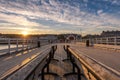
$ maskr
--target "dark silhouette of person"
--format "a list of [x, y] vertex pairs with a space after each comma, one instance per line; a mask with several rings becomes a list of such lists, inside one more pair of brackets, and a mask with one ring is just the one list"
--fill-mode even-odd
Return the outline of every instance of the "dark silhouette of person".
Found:
[[89, 47], [89, 40], [86, 41], [86, 46]]
[[38, 39], [37, 46], [40, 47], [40, 41]]

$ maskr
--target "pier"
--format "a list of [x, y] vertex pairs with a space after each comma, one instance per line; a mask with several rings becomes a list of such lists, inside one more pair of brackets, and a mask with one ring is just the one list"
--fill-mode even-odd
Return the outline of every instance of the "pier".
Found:
[[120, 80], [120, 0], [0, 0], [0, 80]]
[[48, 44], [40, 46], [36, 45], [36, 47], [29, 49], [23, 50], [18, 52], [10, 53], [12, 54], [7, 53], [5, 53], [10, 55], [5, 55], [0, 57], [0, 79], [3, 80], [105, 80], [109, 79], [108, 76], [110, 76], [110, 79], [114, 79], [119, 80], [120, 76], [120, 71], [119, 62], [120, 52], [115, 50], [109, 49], [104, 49], [99, 47], [93, 46], [95, 47], [87, 47], [86, 48], [85, 43], [79, 42], [75, 42], [77, 43], [58, 43]]

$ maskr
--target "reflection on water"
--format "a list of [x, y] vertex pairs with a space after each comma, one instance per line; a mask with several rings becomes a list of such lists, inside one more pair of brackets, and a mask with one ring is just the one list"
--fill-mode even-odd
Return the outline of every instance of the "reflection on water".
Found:
[[[11, 53], [16, 51], [17, 49], [17, 45], [13, 44], [10, 45], [10, 50], [9, 52], [8, 45], [6, 44], [0, 44], [0, 55], [2, 55], [10, 52]], [[23, 50], [22, 45], [18, 45], [18, 51], [22, 50], [22, 48]], [[26, 49], [27, 45], [24, 45], [24, 49]]]
[[[0, 44], [0, 50], [4, 49], [8, 49], [8, 45], [6, 44], [2, 45], [4, 44]], [[16, 46], [17, 45], [13, 44], [9, 46], [12, 48], [16, 48]], [[22, 45], [18, 45], [18, 47], [22, 47]]]

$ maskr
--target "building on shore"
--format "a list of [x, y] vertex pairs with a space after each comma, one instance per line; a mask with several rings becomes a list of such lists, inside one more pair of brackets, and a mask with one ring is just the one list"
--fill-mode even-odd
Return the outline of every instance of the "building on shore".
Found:
[[120, 31], [104, 31], [99, 35], [93, 35], [89, 34], [83, 37], [85, 39], [92, 38], [96, 38], [109, 37], [113, 37], [120, 36]]
[[89, 40], [89, 42], [93, 42], [99, 44], [105, 44], [116, 45], [120, 45], [120, 31], [104, 31], [99, 35], [87, 35], [82, 38], [82, 42], [87, 42], [85, 41]]
[[109, 37], [116, 36], [120, 36], [120, 31], [103, 31], [101, 34], [102, 37]]

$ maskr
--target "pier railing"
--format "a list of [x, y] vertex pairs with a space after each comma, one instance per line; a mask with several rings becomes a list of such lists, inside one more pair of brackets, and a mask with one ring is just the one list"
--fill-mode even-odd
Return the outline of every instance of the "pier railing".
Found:
[[14, 53], [12, 52], [17, 52], [31, 49], [37, 47], [38, 47], [38, 43], [39, 45], [40, 46], [48, 44], [48, 42], [47, 44], [48, 40], [44, 40], [32, 39], [27, 39], [13, 38], [0, 38], [0, 55], [9, 54]]
[[115, 36], [111, 37], [104, 37], [96, 38], [92, 38], [82, 39], [81, 42], [86, 42], [88, 40], [93, 43], [96, 44], [102, 44], [115, 45], [120, 45], [120, 36]]

